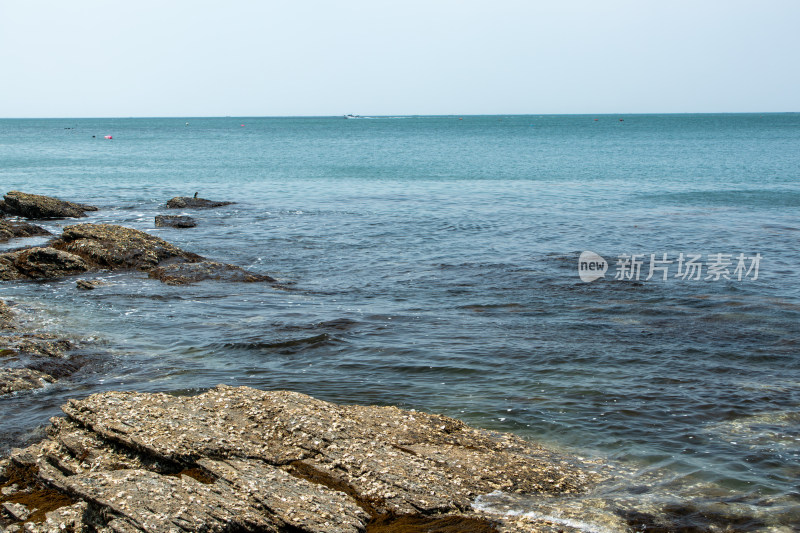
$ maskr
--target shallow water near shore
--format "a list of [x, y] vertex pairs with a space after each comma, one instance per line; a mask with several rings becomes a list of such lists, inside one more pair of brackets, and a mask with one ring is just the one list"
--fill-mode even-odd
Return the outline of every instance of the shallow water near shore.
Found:
[[[387, 404], [443, 413], [480, 427], [511, 432], [607, 463], [613, 478], [594, 493], [558, 505], [566, 522], [599, 513], [585, 531], [641, 526], [645, 507], [656, 518], [702, 529], [730, 523], [737, 530], [787, 530], [800, 522], [800, 282], [796, 264], [800, 253], [800, 114], [740, 115], [522, 116], [485, 117], [289, 118], [0, 120], [0, 191], [22, 190], [96, 205], [102, 209], [82, 221], [115, 223], [139, 228], [201, 255], [271, 275], [289, 287], [208, 282], [182, 287], [166, 286], [140, 273], [102, 273], [86, 277], [108, 282], [92, 291], [77, 291], [74, 278], [42, 283], [2, 282], [0, 298], [13, 303], [33, 327], [86, 341], [83, 350], [99, 356], [72, 378], [38, 391], [0, 398], [0, 446], [5, 450], [33, 437], [66, 399], [112, 389], [191, 394], [220, 383], [299, 391], [334, 402]], [[727, 254], [736, 255], [761, 256], [758, 279], [687, 280], [673, 277], [645, 280], [650, 253], [675, 259], [682, 254]], [[553, 503], [494, 494], [479, 504], [496, 512], [553, 514]], [[586, 284], [578, 278], [578, 257], [583, 250], [597, 252], [611, 264], [605, 278]], [[196, 192], [200, 197], [237, 203], [210, 210], [165, 210], [166, 199]], [[644, 254], [641, 280], [613, 280], [616, 259], [620, 254]], [[189, 214], [199, 223], [192, 229], [153, 228], [156, 214]], [[74, 221], [43, 222], [54, 233]], [[23, 238], [6, 245], [6, 249], [42, 242]]]

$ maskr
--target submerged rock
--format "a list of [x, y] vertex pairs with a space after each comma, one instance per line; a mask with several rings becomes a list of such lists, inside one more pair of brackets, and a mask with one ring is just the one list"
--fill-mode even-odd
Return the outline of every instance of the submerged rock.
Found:
[[182, 285], [207, 280], [214, 280], [244, 282], [276, 282], [272, 277], [253, 273], [233, 265], [211, 261], [202, 261], [193, 263], [179, 263], [156, 267], [149, 271], [149, 277], [156, 279], [170, 285]]
[[85, 290], [92, 290], [100, 286], [107, 285], [107, 283], [99, 280], [89, 280], [81, 279], [76, 281], [77, 288]]
[[8, 214], [33, 219], [62, 218], [85, 217], [85, 211], [97, 211], [98, 207], [61, 200], [57, 198], [14, 191], [10, 191], [4, 196], [3, 211]]
[[0, 300], [0, 330], [6, 330], [15, 329], [16, 326], [14, 322], [15, 315], [11, 308], [4, 301]]
[[187, 228], [196, 227], [197, 223], [193, 218], [181, 215], [157, 215], [155, 218], [155, 227], [164, 227]]
[[14, 392], [40, 388], [59, 379], [69, 376], [82, 367], [86, 361], [82, 356], [73, 354], [79, 346], [69, 340], [44, 333], [27, 330], [17, 322], [13, 310], [0, 300], [0, 365], [0, 396]]
[[42, 227], [22, 221], [16, 222], [0, 220], [0, 242], [6, 242], [10, 239], [37, 236], [44, 236], [52, 234]]
[[174, 197], [167, 202], [166, 207], [169, 208], [211, 208], [234, 204], [236, 202], [220, 201], [213, 201], [201, 198], [191, 197]]
[[65, 497], [62, 503], [25, 527], [67, 527], [73, 527], [77, 514], [86, 529], [129, 532], [184, 531], [253, 531], [341, 533], [392, 531], [512, 531], [503, 517], [486, 517], [470, 507], [476, 496], [499, 490], [555, 496], [584, 490], [596, 477], [561, 457], [514, 436], [475, 429], [451, 418], [388, 407], [339, 406], [293, 392], [266, 392], [244, 387], [220, 386], [202, 395], [187, 397], [112, 391], [69, 402], [62, 408], [67, 419], [53, 419], [47, 440], [23, 450], [15, 450], [0, 477], [12, 481], [11, 469], [34, 474], [26, 482], [54, 488]]
[[0, 368], [0, 396], [14, 392], [40, 388], [55, 381], [54, 377], [43, 372], [27, 368]]

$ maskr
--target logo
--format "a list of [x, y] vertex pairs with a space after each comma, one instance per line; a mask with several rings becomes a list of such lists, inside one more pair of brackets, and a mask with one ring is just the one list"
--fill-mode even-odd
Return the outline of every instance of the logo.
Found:
[[603, 257], [593, 252], [585, 251], [580, 254], [578, 265], [578, 272], [581, 280], [585, 282], [591, 282], [604, 277], [606, 272], [608, 269], [608, 264]]
[[[647, 254], [621, 254], [616, 257], [614, 280], [623, 281], [649, 281], [653, 279], [659, 279], [665, 282], [672, 279], [678, 279], [684, 281], [711, 281], [715, 282], [728, 281], [757, 281], [759, 277], [759, 270], [763, 257], [759, 252], [754, 255], [723, 253], [705, 254], [680, 252], [677, 256], [665, 253], [657, 254], [649, 254], [649, 262]], [[579, 258], [578, 271], [581, 281], [591, 282], [604, 277], [609, 267], [605, 259], [594, 252], [584, 251]]]

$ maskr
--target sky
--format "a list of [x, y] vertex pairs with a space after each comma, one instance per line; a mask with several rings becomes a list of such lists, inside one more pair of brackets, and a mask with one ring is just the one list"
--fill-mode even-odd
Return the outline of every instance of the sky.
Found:
[[800, 0], [675, 0], [658, 2], [649, 0], [482, 0], [340, 0], [334, 1], [206, 0], [91, 0], [0, 0], [0, 117], [267, 116], [455, 114], [668, 113], [697, 112], [800, 112]]

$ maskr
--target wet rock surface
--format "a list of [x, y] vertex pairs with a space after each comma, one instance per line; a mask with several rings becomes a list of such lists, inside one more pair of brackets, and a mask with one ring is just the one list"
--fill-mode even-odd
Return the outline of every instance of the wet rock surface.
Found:
[[14, 392], [35, 389], [43, 387], [47, 384], [55, 382], [55, 378], [43, 372], [27, 368], [0, 368], [0, 396]]
[[87, 211], [97, 211], [98, 207], [66, 201], [57, 198], [14, 191], [10, 191], [4, 197], [2, 208], [6, 214], [32, 219], [70, 218], [85, 217]]
[[0, 301], [0, 396], [11, 393], [41, 388], [48, 384], [69, 376], [81, 368], [86, 362], [85, 358], [79, 353], [80, 347], [76, 342], [44, 333], [28, 330], [18, 323], [12, 310], [6, 303]]
[[191, 217], [183, 215], [156, 215], [154, 223], [156, 228], [157, 227], [192, 228], [197, 226], [196, 221]]
[[[23, 492], [0, 497], [0, 503], [17, 503], [33, 508], [37, 491], [50, 490], [61, 496], [61, 505], [34, 513], [25, 526], [34, 531], [47, 531], [46, 527], [126, 532], [161, 531], [399, 532], [424, 531], [446, 532], [555, 531], [545, 524], [529, 521], [523, 529], [501, 517], [483, 515], [470, 507], [476, 496], [498, 490], [555, 496], [584, 491], [596, 479], [579, 465], [514, 436], [475, 429], [451, 418], [388, 407], [341, 406], [289, 391], [266, 392], [244, 387], [220, 386], [193, 398], [126, 392], [108, 392], [69, 402], [62, 408], [67, 418], [54, 418], [47, 439], [26, 449], [13, 451], [8, 462], [0, 464], [0, 488], [16, 484]], [[5, 514], [0, 524], [13, 527], [23, 522]]]
[[233, 265], [211, 261], [201, 261], [192, 263], [177, 263], [156, 267], [149, 271], [149, 277], [156, 279], [170, 285], [182, 285], [207, 280], [212, 280], [242, 282], [275, 282], [276, 280], [269, 276], [253, 273]]
[[11, 239], [38, 236], [44, 236], [52, 234], [49, 231], [39, 226], [22, 221], [14, 221], [0, 220], [0, 243], [5, 242]]
[[222, 201], [214, 201], [206, 199], [194, 197], [174, 197], [167, 202], [166, 207], [169, 208], [208, 208], [219, 207], [233, 204], [236, 202]]
[[76, 288], [84, 290], [93, 290], [98, 287], [102, 286], [107, 285], [107, 283], [99, 280], [89, 280], [81, 279], [76, 281]]

